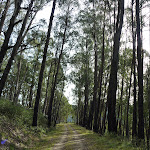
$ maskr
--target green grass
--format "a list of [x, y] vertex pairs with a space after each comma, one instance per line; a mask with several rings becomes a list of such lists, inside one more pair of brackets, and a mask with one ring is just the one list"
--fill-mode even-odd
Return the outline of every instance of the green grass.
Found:
[[32, 145], [34, 146], [26, 149], [28, 150], [49, 150], [53, 147], [55, 143], [59, 142], [60, 137], [63, 133], [65, 129], [64, 126], [64, 124], [60, 124], [55, 127], [57, 128], [50, 129], [47, 134], [42, 136], [38, 139], [36, 140], [35, 145]]
[[85, 139], [85, 143], [84, 143], [88, 148], [90, 150], [100, 150], [98, 149], [103, 150], [141, 150], [141, 148], [138, 148], [133, 146], [131, 141], [129, 141], [126, 139], [120, 136], [115, 135], [111, 134], [108, 134], [108, 133], [103, 136], [100, 136], [99, 134], [92, 132], [94, 131], [86, 130], [85, 128], [72, 124], [71, 126], [75, 129], [76, 129], [77, 132], [83, 136], [81, 137]]
[[74, 145], [73, 136], [74, 132], [73, 134], [73, 130], [72, 130], [70, 125], [72, 124], [68, 123], [67, 125], [68, 131], [67, 141], [64, 146], [63, 149], [66, 150], [72, 150]]
[[[26, 149], [48, 149], [53, 146], [54, 143], [56, 143], [63, 131], [64, 125], [62, 124], [58, 125], [56, 128], [52, 128], [48, 129], [47, 126], [47, 120], [42, 114], [38, 114], [38, 127], [32, 127], [31, 124], [32, 126], [33, 109], [29, 109], [18, 104], [16, 105], [8, 100], [0, 99], [0, 140], [8, 139], [9, 143], [9, 149], [15, 149], [19, 148]], [[44, 144], [48, 146], [48, 148], [44, 148]]]
[[[33, 111], [34, 110], [23, 107], [20, 105], [16, 105], [11, 102], [7, 100], [0, 100], [0, 140], [8, 139], [9, 143], [9, 149], [15, 149], [20, 148], [18, 149], [35, 150], [49, 150], [53, 147], [55, 143], [59, 142], [59, 140], [64, 131], [65, 131], [64, 124], [60, 124], [55, 127], [57, 128], [52, 128], [48, 129], [47, 126], [47, 119], [41, 114], [38, 115], [38, 127], [32, 127], [32, 121]], [[143, 148], [138, 148], [133, 146], [131, 142], [124, 138], [116, 135], [110, 134], [105, 134], [104, 136], [100, 136], [100, 135], [81, 127], [74, 124], [68, 124], [70, 125], [83, 137], [85, 142], [84, 143], [89, 150], [140, 150]], [[68, 126], [68, 132], [69, 136], [67, 137], [67, 141], [71, 141], [67, 143], [66, 144], [64, 148], [66, 150], [70, 150], [74, 147], [74, 143], [72, 140], [72, 135], [74, 134], [70, 126]]]

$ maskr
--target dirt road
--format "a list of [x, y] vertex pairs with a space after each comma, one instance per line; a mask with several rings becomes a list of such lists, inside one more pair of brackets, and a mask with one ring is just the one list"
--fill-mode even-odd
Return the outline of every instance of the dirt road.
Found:
[[84, 144], [84, 140], [80, 134], [69, 124], [65, 124], [64, 127], [65, 125], [65, 130], [61, 137], [60, 138], [59, 142], [55, 144], [53, 148], [51, 149], [54, 150], [87, 150]]

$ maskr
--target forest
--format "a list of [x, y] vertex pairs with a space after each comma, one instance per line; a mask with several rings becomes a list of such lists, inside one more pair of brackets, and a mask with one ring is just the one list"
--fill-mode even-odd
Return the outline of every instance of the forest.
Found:
[[[64, 123], [64, 127], [67, 132], [76, 135], [79, 128], [79, 126], [83, 127], [81, 131], [90, 133], [92, 132], [100, 137], [111, 136], [117, 136], [131, 142], [134, 148], [142, 147], [149, 150], [150, 126], [150, 27], [150, 0], [0, 0], [0, 141], [8, 138], [7, 131], [3, 125], [10, 121], [10, 126], [17, 124], [32, 132], [38, 134], [50, 132], [58, 128], [58, 133], [63, 127], [60, 123]], [[67, 125], [66, 122], [74, 122], [77, 126], [71, 124]], [[79, 142], [80, 148], [83, 149], [84, 145]]]

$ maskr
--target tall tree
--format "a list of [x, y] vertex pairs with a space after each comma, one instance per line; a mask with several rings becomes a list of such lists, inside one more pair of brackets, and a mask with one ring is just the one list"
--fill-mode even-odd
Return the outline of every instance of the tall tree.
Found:
[[95, 109], [94, 109], [97, 104], [97, 90], [98, 86], [97, 77], [97, 68], [98, 70], [97, 64], [98, 60], [97, 62], [98, 55], [97, 50], [97, 42], [96, 27], [96, 20], [95, 5], [95, 0], [93, 0], [93, 4], [94, 14], [93, 13], [94, 17], [93, 16], [94, 20], [93, 29], [93, 33], [94, 49], [94, 62], [95, 60], [94, 65], [94, 80], [93, 95], [93, 101], [91, 103], [90, 111], [89, 116], [88, 127], [91, 131], [92, 129], [92, 124], [95, 111]]
[[89, 74], [89, 58], [88, 54], [89, 56], [88, 51], [88, 43], [86, 39], [86, 56], [85, 60], [86, 58], [85, 62], [86, 60], [85, 65], [85, 72], [84, 70], [85, 78], [85, 88], [84, 93], [85, 97], [84, 104], [84, 109], [83, 122], [83, 126], [87, 126], [87, 122], [88, 118], [87, 120], [88, 117], [87, 116], [88, 112], [87, 112], [89, 100], [89, 83], [90, 83], [88, 78]]
[[140, 7], [139, 0], [136, 0], [136, 16], [137, 32], [137, 51], [138, 67], [138, 85], [139, 89], [138, 94], [138, 120], [139, 118], [138, 125], [138, 138], [140, 139], [144, 139], [144, 125], [143, 110], [143, 68], [142, 63], [143, 65], [142, 50], [142, 46], [141, 35], [140, 20]]
[[119, 2], [118, 0], [118, 14], [117, 19], [115, 32], [114, 39], [113, 52], [113, 56], [111, 64], [110, 80], [109, 81], [108, 94], [107, 98], [108, 104], [108, 131], [111, 132], [117, 132], [116, 115], [116, 100], [117, 82], [117, 73], [118, 69], [119, 53], [120, 39], [123, 22], [124, 8], [124, 0], [120, 0]]
[[131, 14], [132, 18], [132, 33], [133, 47], [133, 67], [134, 81], [134, 88], [133, 92], [134, 94], [133, 109], [133, 117], [132, 132], [132, 137], [138, 136], [137, 135], [137, 111], [136, 100], [137, 102], [136, 97], [136, 85], [137, 87], [136, 80], [136, 53], [135, 55], [136, 50], [135, 46], [136, 40], [136, 33], [134, 32], [135, 24], [134, 18], [134, 14], [133, 12], [134, 12], [133, 8], [134, 2], [134, 0], [132, 0], [132, 7], [131, 11], [132, 11], [132, 16]]
[[57, 79], [60, 67], [60, 62], [62, 58], [63, 54], [64, 47], [66, 40], [66, 34], [68, 25], [69, 11], [70, 7], [69, 9], [69, 5], [68, 4], [68, 9], [66, 14], [65, 23], [65, 27], [63, 35], [62, 43], [60, 52], [58, 60], [56, 72], [54, 78], [54, 82], [51, 89], [51, 94], [49, 102], [48, 111], [48, 126], [49, 128], [52, 124], [52, 107], [54, 96], [55, 91], [57, 82]]
[[[100, 111], [101, 105], [101, 100], [102, 86], [103, 73], [104, 69], [104, 61], [105, 57], [104, 53], [105, 49], [105, 11], [104, 9], [104, 14], [103, 29], [103, 44], [102, 49], [101, 60], [101, 64], [99, 72], [99, 77], [98, 75], [99, 80], [98, 78], [99, 84], [99, 88], [98, 99], [97, 106], [95, 111], [94, 122], [94, 127], [93, 127], [95, 132], [98, 132], [99, 127], [98, 122], [98, 116]], [[101, 115], [100, 113], [100, 117], [101, 119]], [[100, 123], [101, 125], [101, 120]], [[106, 7], [105, 8], [106, 10]]]
[[33, 119], [32, 126], [37, 126], [37, 124], [38, 110], [41, 93], [41, 90], [43, 78], [43, 75], [45, 67], [47, 52], [50, 39], [50, 37], [52, 26], [54, 15], [55, 8], [56, 4], [56, 0], [53, 0], [53, 4], [51, 13], [49, 23], [47, 35], [46, 41], [44, 49], [43, 58], [40, 72], [39, 77], [38, 86], [36, 98], [35, 102], [34, 109]]

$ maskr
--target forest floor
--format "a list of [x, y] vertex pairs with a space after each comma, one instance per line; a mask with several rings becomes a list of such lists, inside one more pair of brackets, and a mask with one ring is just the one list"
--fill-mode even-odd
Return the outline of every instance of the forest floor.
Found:
[[34, 148], [33, 147], [30, 149], [43, 150], [144, 150], [144, 148], [140, 148], [133, 146], [132, 142], [128, 140], [123, 137], [111, 134], [106, 134], [102, 136], [101, 136], [98, 134], [84, 128], [80, 126], [74, 125], [76, 124], [67, 123], [65, 124], [58, 124], [55, 131], [54, 131], [52, 135], [51, 132], [46, 136], [42, 138]]
[[98, 134], [84, 128], [76, 125], [74, 124], [62, 124], [64, 127], [64, 129], [61, 136], [59, 137], [58, 141], [52, 148], [52, 150], [142, 150], [142, 148], [138, 148], [133, 146], [131, 142], [124, 138], [116, 135], [113, 135], [107, 134], [103, 136], [101, 136]]
[[9, 101], [1, 100], [0, 103], [0, 141], [7, 140], [5, 144], [0, 144], [0, 150], [6, 150], [4, 149], [15, 150], [141, 150], [145, 148], [138, 148], [133, 146], [132, 142], [124, 137], [112, 134], [106, 133], [105, 135], [101, 136], [98, 134], [83, 127], [73, 124], [69, 123], [65, 123], [57, 124], [55, 128], [51, 127], [52, 128], [47, 128], [47, 119], [41, 114], [38, 115], [38, 127], [31, 127], [32, 122], [33, 110], [25, 108], [19, 105], [15, 105]]
[[[54, 128], [49, 130], [46, 134], [42, 134], [38, 137], [37, 135], [32, 133], [31, 134], [27, 133], [28, 137], [26, 135], [27, 141], [24, 145], [25, 146], [11, 146], [10, 150], [142, 150], [142, 148], [138, 148], [134, 147], [130, 141], [126, 140], [122, 137], [114, 135], [107, 134], [103, 136], [101, 136], [98, 134], [79, 126], [78, 126], [74, 124], [67, 123], [63, 124], [58, 124], [54, 130]], [[21, 137], [19, 139], [25, 140], [25, 138], [18, 133], [17, 140], [19, 136]], [[3, 149], [6, 145], [3, 147], [0, 146], [0, 150], [5, 150]], [[18, 139], [17, 142], [21, 143]]]
[[64, 124], [65, 130], [63, 134], [60, 138], [59, 142], [54, 145], [52, 149], [53, 150], [86, 150], [85, 146], [84, 139], [81, 135], [80, 132], [79, 134], [75, 128], [73, 128], [73, 124]]

